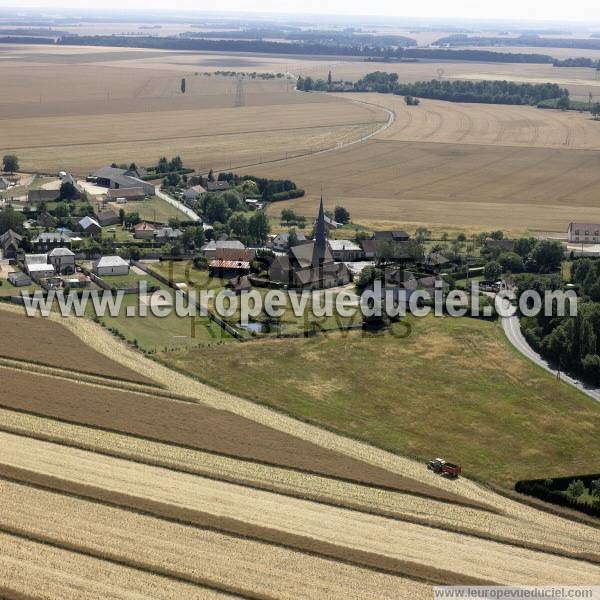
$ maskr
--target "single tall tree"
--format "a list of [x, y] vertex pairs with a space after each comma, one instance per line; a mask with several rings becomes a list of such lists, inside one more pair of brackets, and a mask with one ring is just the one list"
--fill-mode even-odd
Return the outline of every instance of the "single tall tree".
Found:
[[13, 173], [19, 170], [19, 164], [18, 157], [13, 154], [8, 154], [3, 157], [3, 168], [5, 172]]

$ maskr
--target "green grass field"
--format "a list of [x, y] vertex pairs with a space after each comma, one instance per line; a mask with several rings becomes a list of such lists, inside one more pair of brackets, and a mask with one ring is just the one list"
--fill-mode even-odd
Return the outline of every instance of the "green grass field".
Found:
[[186, 215], [170, 204], [155, 196], [148, 199], [137, 201], [132, 201], [122, 205], [115, 205], [117, 211], [122, 208], [127, 214], [132, 213], [138, 213], [141, 219], [154, 222], [167, 224], [170, 219], [188, 220]]
[[[552, 477], [587, 471], [600, 462], [597, 434], [600, 405], [528, 362], [507, 343], [498, 324], [479, 320], [429, 317], [424, 319], [407, 318], [412, 333], [407, 337], [357, 332], [328, 334], [314, 339], [266, 340], [160, 355], [165, 364], [184, 370], [213, 385], [276, 408], [287, 413], [400, 454], [414, 456], [422, 460], [440, 456], [462, 464], [465, 475], [507, 487], [520, 479]], [[406, 324], [394, 325], [396, 333], [406, 332]]]

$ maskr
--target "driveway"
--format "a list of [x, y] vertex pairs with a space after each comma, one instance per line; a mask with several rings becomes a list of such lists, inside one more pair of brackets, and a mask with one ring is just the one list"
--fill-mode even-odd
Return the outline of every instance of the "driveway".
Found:
[[[514, 316], [501, 318], [502, 327], [506, 336], [511, 343], [519, 352], [538, 365], [555, 376], [559, 373], [550, 363], [534, 350], [533, 350], [524, 337], [521, 331], [518, 317]], [[596, 401], [600, 402], [600, 388], [595, 388], [586, 384], [575, 378], [568, 375], [561, 371], [560, 374], [560, 380], [568, 383], [581, 391]]]

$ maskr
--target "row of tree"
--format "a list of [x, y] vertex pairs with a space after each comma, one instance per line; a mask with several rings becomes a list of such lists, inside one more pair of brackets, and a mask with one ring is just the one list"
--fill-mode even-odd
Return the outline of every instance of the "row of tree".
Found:
[[453, 80], [436, 80], [407, 83], [399, 83], [398, 73], [390, 73], [378, 71], [366, 75], [354, 84], [353, 91], [391, 93], [407, 96], [444, 100], [458, 102], [475, 102], [501, 104], [518, 104], [535, 105], [544, 100], [553, 99], [569, 98], [568, 90], [552, 83], [536, 84], [494, 80], [471, 81]]

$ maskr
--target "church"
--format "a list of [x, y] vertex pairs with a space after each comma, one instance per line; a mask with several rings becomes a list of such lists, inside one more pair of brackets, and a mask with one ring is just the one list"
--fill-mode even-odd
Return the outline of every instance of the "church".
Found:
[[328, 247], [326, 236], [326, 224], [322, 197], [316, 223], [314, 240], [304, 242], [289, 249], [287, 255], [277, 256], [271, 265], [269, 272], [271, 281], [291, 288], [310, 289], [321, 289], [335, 287], [347, 284], [351, 279], [351, 275], [345, 264], [335, 262]]

